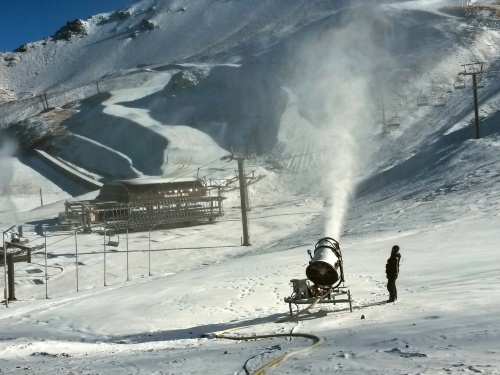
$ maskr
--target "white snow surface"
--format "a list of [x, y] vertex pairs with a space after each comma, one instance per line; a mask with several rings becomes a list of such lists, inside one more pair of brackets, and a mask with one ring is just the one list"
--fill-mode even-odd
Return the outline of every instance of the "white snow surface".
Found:
[[[85, 20], [87, 33], [64, 40], [49, 39], [29, 44], [27, 53], [0, 53], [0, 222], [2, 230], [20, 224], [31, 244], [47, 244], [47, 249], [34, 252], [31, 263], [15, 263], [16, 300], [0, 307], [0, 374], [251, 374], [283, 354], [294, 353], [267, 369], [264, 374], [500, 374], [500, 214], [500, 60], [500, 5], [494, 1], [419, 0], [415, 1], [207, 0], [141, 1], [121, 12], [97, 15]], [[125, 233], [109, 238], [119, 242], [117, 247], [104, 246], [103, 234], [49, 230], [45, 239], [42, 226], [53, 225], [66, 200], [90, 200], [97, 195], [51, 169], [27, 151], [38, 147], [84, 175], [102, 182], [123, 178], [201, 177], [207, 180], [234, 177], [236, 163], [219, 159], [232, 151], [250, 150], [245, 169], [262, 177], [249, 186], [250, 246], [243, 248], [239, 191], [226, 192], [224, 217], [208, 225]], [[309, 259], [307, 252], [324, 235], [339, 239], [343, 256], [346, 284], [353, 296], [353, 312], [344, 304], [318, 304], [308, 313], [288, 322], [277, 322], [288, 314], [291, 279], [304, 278]], [[465, 90], [453, 89], [462, 65], [484, 60], [484, 87], [479, 92], [480, 139], [475, 139], [474, 112], [470, 75]], [[397, 303], [387, 303], [385, 264], [394, 244], [402, 247]], [[278, 337], [250, 340], [228, 340], [203, 336], [218, 331], [241, 336], [306, 333], [325, 339], [313, 349], [311, 339]], [[401, 125], [384, 135], [377, 121], [383, 99], [387, 119], [398, 115]], [[417, 106], [417, 98], [446, 99], [446, 106]], [[47, 93], [49, 108], [45, 112], [39, 94]], [[140, 26], [143, 19], [153, 22], [153, 30]], [[6, 288], [2, 266], [0, 288]]]

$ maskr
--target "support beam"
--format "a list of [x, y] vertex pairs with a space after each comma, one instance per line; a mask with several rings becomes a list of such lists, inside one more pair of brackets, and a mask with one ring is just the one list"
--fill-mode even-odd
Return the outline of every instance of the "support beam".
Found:
[[250, 246], [248, 223], [248, 219], [247, 215], [248, 205], [247, 200], [248, 196], [246, 178], [244, 168], [244, 163], [245, 157], [243, 156], [236, 155], [232, 154], [222, 157], [221, 160], [236, 160], [238, 165], [238, 174], [240, 194], [241, 207], [242, 217], [243, 235], [243, 239], [242, 246]]
[[16, 299], [15, 294], [14, 265], [14, 255], [12, 254], [7, 254], [7, 262], [8, 284], [8, 300], [11, 301], [15, 301]]
[[475, 123], [475, 139], [480, 139], [479, 118], [478, 98], [477, 89], [478, 89], [477, 84], [477, 75], [482, 76], [483, 72], [483, 67], [485, 63], [483, 62], [475, 62], [477, 63], [463, 64], [463, 71], [459, 73], [459, 75], [468, 76], [472, 76], [473, 84], [472, 86], [473, 90], [474, 103]]

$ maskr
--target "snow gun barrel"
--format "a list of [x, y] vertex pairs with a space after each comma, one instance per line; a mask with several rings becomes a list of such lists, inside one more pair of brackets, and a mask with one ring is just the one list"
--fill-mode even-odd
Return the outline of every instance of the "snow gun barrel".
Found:
[[310, 249], [308, 252], [311, 258], [308, 266], [306, 269], [306, 274], [307, 278], [320, 288], [326, 289], [338, 286], [342, 282], [344, 282], [342, 258], [339, 243], [335, 239], [328, 237], [324, 237], [317, 242], [314, 251], [312, 255]]

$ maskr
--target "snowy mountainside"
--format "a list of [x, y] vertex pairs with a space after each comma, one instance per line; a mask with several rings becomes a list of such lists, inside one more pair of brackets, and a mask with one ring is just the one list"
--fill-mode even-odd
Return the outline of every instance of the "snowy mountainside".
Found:
[[[40, 139], [37, 146], [101, 180], [147, 176], [173, 176], [226, 154], [233, 147], [242, 145], [263, 160], [302, 176], [293, 184], [308, 190], [307, 182], [331, 166], [330, 151], [351, 156], [334, 167], [352, 169], [358, 180], [395, 167], [403, 161], [422, 169], [417, 160], [448, 132], [469, 125], [473, 111], [470, 90], [453, 90], [462, 62], [487, 61], [487, 70], [496, 71], [498, 64], [498, 30], [493, 27], [497, 22], [494, 12], [482, 9], [472, 15], [451, 1], [398, 2], [316, 1], [223, 2], [206, 0], [191, 4], [180, 1], [140, 1], [125, 9], [92, 17], [81, 24], [86, 32], [65, 38], [55, 37], [28, 46], [27, 52], [7, 54], [3, 61], [10, 64], [0, 84], [24, 98], [2, 104], [4, 126], [17, 133], [18, 142], [24, 143], [27, 122], [38, 123], [42, 97], [26, 97], [46, 91], [44, 107], [65, 107], [69, 115], [64, 122], [54, 123], [52, 139], [35, 133], [31, 138]], [[480, 91], [482, 118], [496, 116], [499, 84], [494, 73], [484, 76], [485, 88]], [[402, 125], [388, 136], [380, 136], [381, 125], [377, 123], [383, 103], [387, 120], [397, 115]], [[446, 100], [446, 107], [416, 106], [417, 99], [425, 95], [431, 104], [438, 99]], [[249, 15], [241, 22], [235, 21], [234, 13]], [[226, 177], [228, 171], [215, 171], [213, 177]], [[34, 145], [21, 144], [18, 149], [26, 150]], [[320, 196], [327, 194], [324, 187], [318, 187]], [[333, 172], [326, 179], [326, 187], [334, 176]], [[218, 16], [229, 22], [215, 22]]]
[[[156, 374], [253, 374], [265, 364], [274, 363], [264, 374], [433, 374], [500, 373], [500, 311], [498, 302], [500, 219], [500, 82], [495, 72], [499, 64], [499, 21], [494, 11], [497, 1], [441, 0], [399, 1], [205, 0], [143, 1], [126, 9], [85, 20], [86, 35], [34, 43], [25, 53], [7, 54], [0, 81], [9, 101], [0, 104], [2, 135], [0, 142], [0, 222], [3, 228], [21, 224], [32, 244], [47, 243], [48, 257], [41, 251], [33, 253], [32, 263], [15, 263], [17, 301], [0, 310], [0, 367], [4, 373], [35, 374], [143, 373]], [[86, 193], [77, 183], [58, 175], [29, 152], [36, 147], [86, 175], [103, 182], [116, 178], [198, 175], [207, 179], [233, 177], [235, 165], [218, 159], [235, 147], [250, 151], [245, 167], [265, 177], [248, 186], [250, 246], [241, 246], [241, 202], [237, 189], [226, 193], [225, 215], [214, 224], [119, 234], [117, 247], [109, 247], [100, 228], [90, 233], [55, 231], [43, 237], [43, 226], [52, 225], [67, 199], [92, 199], [97, 192]], [[290, 307], [282, 300], [292, 293], [288, 280], [303, 278], [310, 259], [307, 251], [324, 235], [340, 239], [347, 285], [354, 297], [352, 314], [346, 304], [316, 305], [311, 312], [284, 323]], [[462, 64], [485, 60], [484, 88], [479, 89], [481, 139], [476, 140], [470, 76], [463, 90], [454, 88]], [[387, 303], [385, 264], [392, 245], [402, 246], [397, 304]], [[255, 339], [258, 334], [312, 333], [325, 341], [304, 351], [311, 341], [302, 337]], [[227, 331], [231, 334], [253, 336], [251, 341], [208, 338], [202, 334]], [[379, 120], [382, 104], [388, 121], [401, 123], [384, 133]], [[48, 105], [35, 95], [46, 90]], [[280, 362], [279, 355], [301, 351]], [[429, 106], [416, 105], [425, 96]]]
[[[21, 91], [42, 91], [59, 87], [70, 87], [97, 79], [108, 73], [120, 70], [163, 64], [167, 62], [196, 61], [213, 58], [217, 53], [225, 53], [224, 61], [229, 58], [228, 52], [237, 47], [257, 45], [250, 50], [255, 53], [282, 36], [291, 34], [304, 22], [309, 23], [341, 8], [343, 2], [271, 1], [250, 1], [242, 2], [203, 0], [189, 3], [183, 0], [164, 1], [152, 0], [142, 0], [121, 11], [94, 16], [84, 21], [85, 33], [73, 35], [69, 40], [52, 38], [28, 46], [28, 52], [20, 55], [10, 61], [14, 68], [6, 71], [6, 85]], [[143, 27], [143, 19], [153, 23], [153, 28]], [[239, 59], [238, 53], [232, 53], [232, 58]], [[242, 19], [241, 14], [247, 15]], [[50, 73], [57, 71], [57, 75]]]

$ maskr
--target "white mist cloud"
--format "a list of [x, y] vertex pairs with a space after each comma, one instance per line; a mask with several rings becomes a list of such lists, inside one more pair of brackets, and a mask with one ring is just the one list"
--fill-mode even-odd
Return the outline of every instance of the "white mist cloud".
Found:
[[316, 150], [322, 150], [322, 155], [315, 170], [317, 180], [321, 180], [322, 193], [327, 197], [325, 234], [336, 239], [340, 238], [360, 167], [370, 152], [370, 143], [368, 138], [373, 132], [374, 121], [372, 113], [376, 99], [371, 96], [371, 84], [378, 53], [371, 42], [374, 23], [369, 12], [358, 12], [355, 17], [348, 20], [344, 19], [341, 27], [332, 28], [325, 32], [303, 51], [301, 69], [301, 84], [297, 85], [298, 94], [304, 107], [302, 111], [317, 129], [314, 133]]
[[11, 211], [13, 207], [10, 197], [11, 193], [10, 190], [10, 186], [13, 176], [13, 168], [11, 159], [15, 154], [17, 150], [17, 143], [7, 137], [3, 137], [0, 141], [0, 211]]
[[365, 141], [371, 119], [369, 113], [369, 100], [366, 95], [368, 91], [368, 84], [366, 78], [357, 76], [346, 66], [339, 66], [339, 69], [343, 69], [341, 79], [334, 83], [337, 89], [346, 93], [343, 100], [337, 100], [332, 104], [327, 132], [327, 138], [334, 140], [333, 155], [325, 164], [327, 179], [326, 192], [329, 199], [326, 214], [327, 218], [325, 228], [325, 234], [339, 240], [347, 211], [349, 202], [355, 188], [355, 183], [360, 164], [364, 160], [363, 154], [368, 143]]

